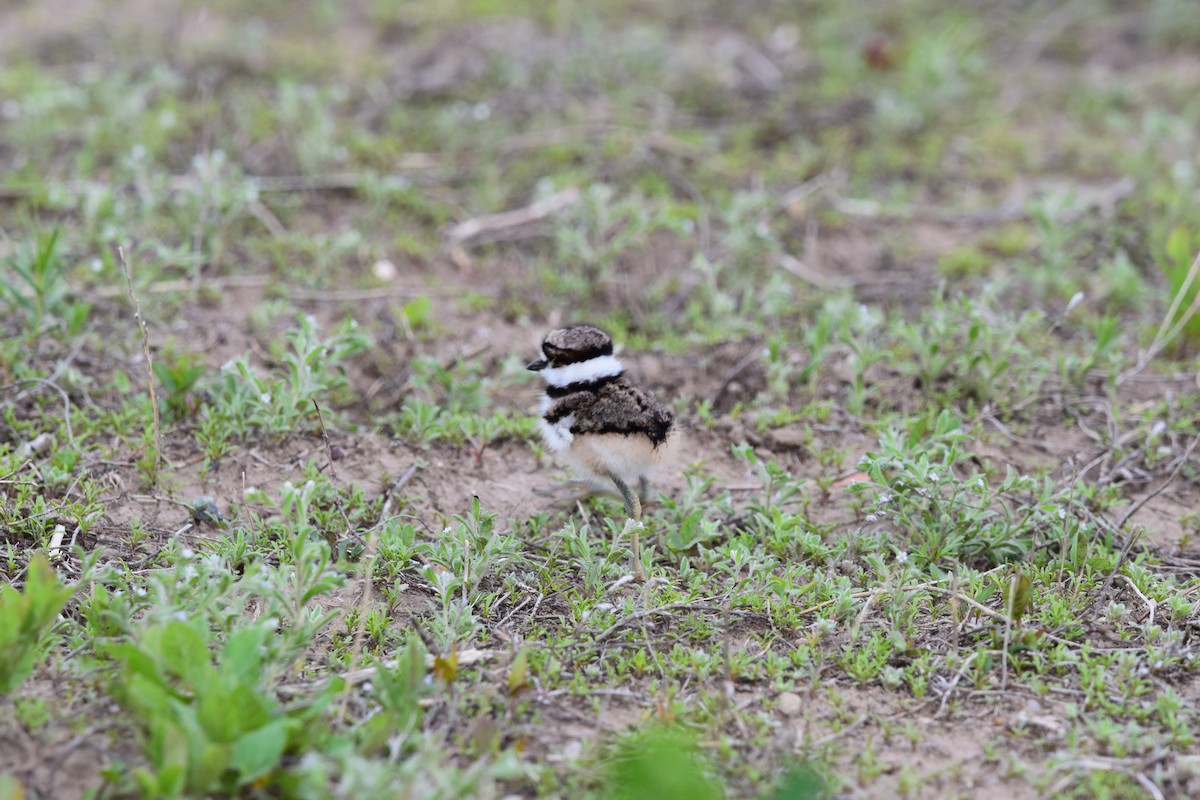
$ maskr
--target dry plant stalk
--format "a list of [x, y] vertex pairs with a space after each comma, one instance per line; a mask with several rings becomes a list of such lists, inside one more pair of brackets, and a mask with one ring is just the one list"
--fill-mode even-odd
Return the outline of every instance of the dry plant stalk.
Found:
[[1141, 372], [1165, 347], [1182, 333], [1185, 326], [1200, 310], [1200, 291], [1195, 294], [1186, 310], [1180, 316], [1176, 316], [1182, 301], [1200, 273], [1200, 252], [1198, 252], [1189, 269], [1188, 273], [1174, 297], [1153, 340], [1134, 367], [1118, 377], [1118, 386], [1128, 378]]
[[140, 311], [140, 306], [132, 283], [131, 274], [123, 248], [118, 245], [115, 249], [127, 282], [128, 293], [135, 310], [135, 319], [140, 329], [142, 349], [146, 361], [149, 390], [152, 406], [152, 410], [155, 456], [155, 465], [153, 479], [154, 486], [158, 484], [162, 455], [159, 413], [154, 378], [152, 357], [148, 339], [148, 333]]

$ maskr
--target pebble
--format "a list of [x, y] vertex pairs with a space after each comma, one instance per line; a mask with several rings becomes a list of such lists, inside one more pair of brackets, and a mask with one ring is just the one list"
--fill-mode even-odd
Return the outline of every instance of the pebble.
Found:
[[222, 516], [216, 501], [210, 497], [200, 497], [195, 500], [192, 505], [192, 517], [194, 522], [198, 524], [213, 523], [221, 522]]
[[797, 694], [790, 692], [784, 692], [779, 695], [776, 700], [776, 706], [779, 712], [788, 717], [793, 717], [798, 715], [802, 710], [803, 705], [802, 700]]

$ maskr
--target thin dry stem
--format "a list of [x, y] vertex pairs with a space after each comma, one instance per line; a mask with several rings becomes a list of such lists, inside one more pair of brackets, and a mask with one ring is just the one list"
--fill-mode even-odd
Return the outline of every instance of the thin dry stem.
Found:
[[155, 466], [153, 478], [153, 485], [158, 486], [162, 457], [162, 448], [159, 413], [154, 377], [152, 357], [148, 337], [147, 329], [140, 311], [140, 305], [134, 290], [129, 266], [122, 246], [116, 246], [116, 252], [127, 282], [128, 293], [135, 310], [135, 319], [140, 331], [142, 348], [147, 367], [147, 376], [152, 409], [155, 457]]
[[1120, 375], [1117, 381], [1118, 385], [1140, 372], [1171, 342], [1178, 337], [1186, 325], [1200, 310], [1200, 292], [1196, 293], [1185, 312], [1176, 319], [1176, 315], [1184, 298], [1200, 273], [1200, 252], [1198, 252], [1192, 263], [1184, 280], [1172, 301], [1152, 342], [1132, 369]]

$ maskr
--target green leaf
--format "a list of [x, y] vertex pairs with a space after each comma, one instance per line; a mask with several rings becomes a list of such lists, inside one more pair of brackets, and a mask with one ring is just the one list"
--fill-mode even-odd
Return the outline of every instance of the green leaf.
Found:
[[38, 554], [30, 561], [24, 592], [19, 592], [11, 586], [0, 587], [0, 694], [7, 694], [22, 684], [32, 671], [37, 659], [38, 646], [75, 589], [63, 586], [44, 555]]
[[1167, 239], [1166, 250], [1169, 261], [1169, 270], [1187, 269], [1193, 259], [1194, 254], [1189, 230], [1181, 224], [1172, 230]]
[[809, 763], [805, 763], [789, 768], [781, 778], [773, 795], [773, 800], [821, 800], [830, 796], [826, 782], [819, 770]]
[[528, 673], [528, 648], [522, 648], [516, 655], [511, 663], [508, 678], [508, 691], [510, 697], [515, 697], [525, 690], [529, 688]]
[[147, 752], [155, 771], [147, 774], [147, 781], [152, 774], [156, 779], [158, 791], [150, 796], [178, 797], [182, 795], [186, 787], [188, 760], [188, 743], [186, 733], [182, 727], [168, 716], [170, 712], [166, 711], [163, 716], [155, 717], [151, 728]]
[[209, 793], [220, 789], [221, 779], [230, 767], [233, 757], [232, 746], [213, 743], [200, 743], [191, 764], [188, 779], [188, 791], [194, 793]]
[[196, 708], [197, 721], [208, 737], [217, 742], [232, 743], [248, 732], [257, 729], [271, 717], [271, 701], [248, 685], [238, 684], [228, 691], [220, 691], [218, 687], [211, 686], [202, 692]]
[[427, 296], [422, 295], [404, 304], [402, 311], [410, 329], [415, 330], [424, 326], [430, 318], [432, 313], [432, 300]]
[[1018, 572], [1013, 575], [1006, 588], [1005, 599], [1007, 608], [1011, 614], [1011, 618], [1015, 621], [1019, 621], [1031, 605], [1032, 597], [1032, 586], [1029, 577], [1023, 573]]
[[204, 635], [193, 625], [185, 621], [173, 620], [162, 629], [159, 644], [163, 664], [174, 674], [180, 677], [189, 686], [199, 688], [208, 683], [214, 670], [210, 662], [211, 658], [209, 648]]
[[610, 800], [631, 800], [643, 798], [688, 798], [692, 800], [717, 800], [724, 796], [718, 780], [706, 773], [705, 766], [693, 737], [682, 729], [652, 724], [623, 743], [608, 765], [606, 787], [601, 796]]
[[231, 765], [238, 773], [238, 785], [246, 785], [266, 774], [277, 766], [287, 745], [289, 721], [280, 717], [257, 730], [245, 735], [234, 744]]
[[267, 630], [260, 624], [242, 628], [232, 633], [222, 649], [219, 661], [221, 672], [241, 682], [252, 681], [259, 679], [263, 661], [263, 644]]
[[[169, 715], [173, 695], [157, 675], [146, 675], [127, 668], [120, 682], [114, 686], [114, 693], [129, 707], [150, 719]], [[145, 656], [139, 652], [138, 656]]]

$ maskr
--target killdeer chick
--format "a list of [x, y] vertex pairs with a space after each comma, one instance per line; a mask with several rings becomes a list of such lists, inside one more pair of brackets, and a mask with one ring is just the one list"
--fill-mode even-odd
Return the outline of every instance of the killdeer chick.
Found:
[[542, 342], [542, 358], [530, 363], [527, 369], [540, 372], [547, 385], [540, 406], [540, 430], [548, 449], [589, 483], [598, 487], [610, 482], [621, 493], [632, 536], [635, 577], [644, 578], [639, 536], [642, 502], [648, 494], [648, 477], [667, 456], [667, 443], [674, 421], [674, 413], [645, 390], [628, 381], [621, 361], [613, 354], [613, 341], [607, 333], [591, 325], [576, 325], [551, 331]]

